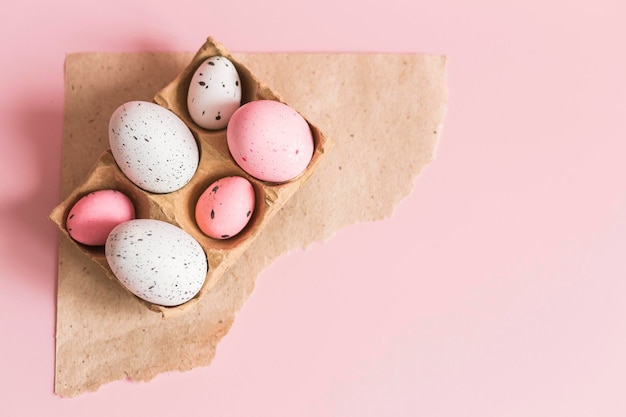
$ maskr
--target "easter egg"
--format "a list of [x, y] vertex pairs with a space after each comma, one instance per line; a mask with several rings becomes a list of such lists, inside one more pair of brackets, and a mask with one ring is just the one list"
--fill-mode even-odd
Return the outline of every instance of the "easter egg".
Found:
[[174, 306], [182, 304], [193, 298], [202, 288], [209, 268], [206, 255], [199, 243], [189, 234], [175, 225], [157, 219], [135, 219], [116, 226], [108, 236], [105, 246], [105, 256], [114, 275], [123, 286], [136, 296], [151, 303], [164, 306]]
[[196, 221], [201, 230], [208, 236], [218, 239], [226, 239], [237, 235], [248, 223], [254, 211], [255, 201], [255, 195], [253, 187], [247, 179], [239, 176], [228, 176], [220, 179], [212, 183], [202, 194], [198, 200], [195, 210]]
[[256, 100], [245, 104], [235, 111], [227, 127], [227, 141], [229, 150], [233, 158], [242, 169], [255, 178], [269, 182], [278, 183], [289, 181], [301, 174], [307, 167], [312, 157], [314, 149], [314, 141], [310, 127], [304, 118], [296, 111], [287, 105], [277, 101], [269, 100]]
[[81, 197], [72, 207], [67, 217], [65, 226], [70, 236], [75, 240], [80, 243], [91, 246], [99, 246], [104, 245], [109, 234], [114, 227], [121, 223], [135, 218], [135, 209], [131, 200], [124, 194], [116, 190], [108, 189], [103, 189], [92, 192]]
[[242, 88], [239, 75], [233, 63], [224, 56], [215, 56], [207, 59], [197, 68], [190, 82], [187, 98], [187, 107], [191, 118], [200, 127], [211, 130], [218, 130], [226, 127], [232, 115], [240, 105], [242, 96]]
[[121, 171], [137, 186], [147, 191], [155, 193], [168, 193], [180, 189], [190, 181], [197, 169], [199, 162], [199, 152], [197, 143], [191, 131], [179, 117], [169, 110], [154, 103], [142, 101], [132, 101], [123, 104], [114, 111], [109, 121], [109, 140], [112, 154]]

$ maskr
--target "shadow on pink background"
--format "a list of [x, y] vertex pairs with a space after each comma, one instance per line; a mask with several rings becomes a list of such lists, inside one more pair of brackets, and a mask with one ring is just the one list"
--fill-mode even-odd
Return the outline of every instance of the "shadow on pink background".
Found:
[[[183, 0], [175, 2], [20, 2], [1, 14], [0, 25], [2, 51], [0, 117], [1, 206], [0, 271], [0, 415], [98, 416], [137, 413], [159, 416], [192, 412], [220, 416], [626, 416], [626, 169], [624, 164], [626, 92], [625, 3], [621, 1], [576, 2], [366, 2], [240, 2], [231, 4]], [[63, 400], [53, 395], [57, 231], [46, 215], [59, 201], [61, 143], [63, 119], [63, 63], [66, 52], [195, 50], [210, 34], [236, 52], [310, 51], [435, 53], [448, 55], [449, 107], [436, 162], [429, 166], [389, 220], [346, 228], [328, 242], [283, 257], [260, 275], [256, 287], [210, 367], [159, 376], [149, 383], [117, 382], [75, 399]]]

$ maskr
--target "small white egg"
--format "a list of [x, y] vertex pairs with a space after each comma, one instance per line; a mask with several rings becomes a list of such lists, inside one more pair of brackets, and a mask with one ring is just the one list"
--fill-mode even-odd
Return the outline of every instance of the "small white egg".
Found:
[[123, 223], [115, 227], [108, 236], [105, 246], [105, 256], [112, 271], [121, 284], [137, 297], [154, 304], [165, 306], [177, 306], [190, 300], [199, 292], [203, 285], [209, 268], [206, 256], [199, 242], [181, 228], [163, 221], [152, 219], [135, 219]]
[[199, 150], [194, 136], [182, 120], [175, 114], [169, 110], [154, 103], [142, 101], [130, 101], [117, 108], [112, 115], [109, 124], [109, 140], [112, 153], [117, 164], [123, 173], [137, 186], [147, 191], [155, 193], [168, 193], [178, 190], [188, 183], [196, 172], [199, 162]]
[[187, 98], [187, 107], [192, 120], [200, 127], [211, 130], [218, 130], [226, 127], [231, 116], [240, 105], [242, 97], [242, 88], [239, 75], [233, 63], [224, 56], [215, 56], [207, 59], [197, 68], [190, 82]]

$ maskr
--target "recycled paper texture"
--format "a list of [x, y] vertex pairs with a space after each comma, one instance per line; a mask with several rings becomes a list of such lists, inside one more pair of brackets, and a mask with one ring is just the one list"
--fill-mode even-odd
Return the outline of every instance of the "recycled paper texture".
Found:
[[[399, 201], [411, 192], [417, 175], [433, 159], [446, 107], [445, 57], [414, 54], [290, 54], [232, 54], [257, 76], [334, 141], [334, 148], [322, 161], [310, 179], [274, 217], [248, 249], [211, 290], [188, 313], [164, 319], [131, 296], [62, 234], [59, 240], [59, 251], [55, 393], [67, 397], [98, 389], [102, 384], [121, 379], [148, 380], [163, 372], [207, 366], [215, 355], [217, 344], [227, 332], [253, 289], [255, 277], [279, 255], [330, 237], [342, 227], [362, 221], [378, 220], [389, 216]], [[97, 160], [108, 147], [108, 120], [113, 111], [124, 102], [134, 100], [151, 101], [155, 94], [173, 80], [193, 57], [193, 53], [86, 53], [68, 55], [66, 61], [66, 87], [61, 198], [66, 198], [86, 177]]]

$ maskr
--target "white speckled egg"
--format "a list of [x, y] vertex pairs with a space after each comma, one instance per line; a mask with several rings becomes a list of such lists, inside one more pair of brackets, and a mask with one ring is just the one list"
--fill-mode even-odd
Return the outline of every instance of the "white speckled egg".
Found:
[[195, 138], [189, 129], [179, 117], [169, 110], [154, 103], [142, 101], [130, 101], [117, 108], [112, 115], [109, 124], [109, 140], [112, 153], [117, 164], [125, 175], [140, 188], [153, 193], [167, 193], [178, 190], [188, 183], [196, 171], [199, 161], [199, 151]]
[[201, 127], [211, 130], [225, 129], [231, 116], [240, 105], [242, 96], [242, 89], [239, 75], [233, 63], [228, 59], [222, 56], [214, 56], [206, 60], [198, 67], [191, 80], [188, 91], [187, 102], [188, 111], [193, 121]]
[[125, 222], [115, 227], [108, 236], [105, 246], [105, 253], [108, 264], [120, 283], [132, 293], [144, 300], [154, 304], [165, 306], [175, 306], [187, 302], [199, 292], [205, 280], [209, 268], [206, 255], [198, 242], [181, 228], [163, 221], [152, 219], [137, 219]]

